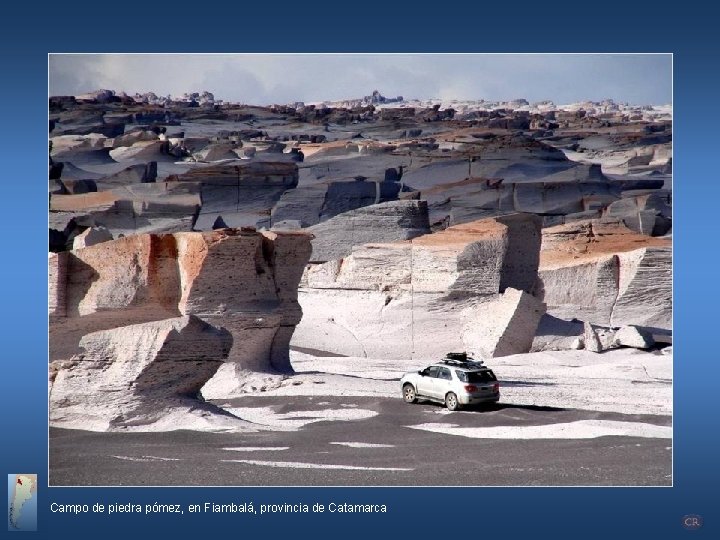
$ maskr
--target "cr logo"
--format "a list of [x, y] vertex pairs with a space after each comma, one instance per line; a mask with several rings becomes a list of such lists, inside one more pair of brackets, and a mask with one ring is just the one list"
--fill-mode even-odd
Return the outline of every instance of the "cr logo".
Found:
[[685, 515], [682, 520], [683, 527], [688, 530], [693, 530], [698, 529], [703, 526], [703, 521], [701, 516], [697, 515]]

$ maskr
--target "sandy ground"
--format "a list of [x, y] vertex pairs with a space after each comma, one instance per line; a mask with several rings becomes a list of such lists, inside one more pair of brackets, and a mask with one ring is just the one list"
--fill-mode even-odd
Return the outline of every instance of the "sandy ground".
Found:
[[[543, 406], [634, 414], [672, 415], [672, 355], [646, 352], [628, 348], [613, 350], [600, 354], [583, 351], [542, 352], [495, 358], [486, 363], [494, 371], [501, 383], [501, 402], [517, 405]], [[269, 396], [367, 396], [400, 397], [399, 379], [404, 372], [421, 369], [431, 362], [408, 363], [368, 358], [316, 356], [293, 350], [290, 357], [297, 374], [288, 378], [266, 379], [256, 385], [246, 384], [247, 391], [242, 395], [255, 393], [249, 388], [266, 388], [259, 394]]]

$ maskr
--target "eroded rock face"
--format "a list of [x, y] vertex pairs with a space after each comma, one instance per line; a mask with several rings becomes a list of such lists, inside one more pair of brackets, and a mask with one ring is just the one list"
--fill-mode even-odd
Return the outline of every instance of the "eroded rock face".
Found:
[[605, 216], [622, 220], [625, 226], [639, 233], [652, 236], [663, 236], [670, 230], [672, 222], [671, 194], [667, 192], [652, 192], [628, 197], [612, 203], [604, 211]]
[[545, 305], [530, 294], [509, 287], [505, 292], [491, 301], [478, 304], [465, 312], [465, 326], [463, 330], [463, 342], [467, 347], [483, 357], [497, 357], [528, 352], [531, 347], [539, 322], [545, 311]]
[[289, 221], [298, 222], [303, 227], [309, 227], [341, 215], [366, 207], [397, 200], [404, 194], [410, 193], [399, 182], [371, 181], [362, 176], [358, 176], [354, 181], [337, 181], [323, 182], [313, 185], [302, 185], [293, 190], [289, 190], [282, 194], [272, 210], [271, 223], [273, 227]]
[[104, 227], [97, 227], [95, 228], [89, 228], [84, 231], [73, 238], [73, 249], [75, 250], [90, 246], [107, 241], [113, 240], [112, 234]]
[[311, 251], [310, 236], [302, 233], [260, 233], [253, 230], [224, 229], [211, 232], [130, 236], [63, 253], [49, 254], [49, 293], [51, 382], [51, 422], [55, 425], [95, 430], [248, 429], [248, 424], [198, 400], [198, 394], [224, 361], [234, 365], [222, 377], [252, 372], [290, 372], [289, 341], [302, 313], [297, 300], [297, 286]]
[[238, 160], [230, 164], [194, 167], [186, 172], [170, 178], [184, 185], [194, 185], [202, 199], [202, 206], [194, 226], [195, 230], [210, 230], [218, 216], [222, 216], [223, 220], [231, 227], [258, 227], [270, 225], [270, 212], [275, 204], [286, 191], [294, 189], [298, 182], [298, 165], [291, 162], [258, 162]]
[[200, 389], [211, 378], [227, 357], [233, 341], [229, 331], [210, 325], [193, 315], [99, 331], [85, 335], [80, 342], [81, 352], [67, 360], [54, 362], [51, 366], [50, 421], [53, 425], [97, 431], [137, 430], [196, 429], [205, 423], [208, 429], [226, 430], [250, 429], [249, 424], [196, 399]]
[[672, 329], [672, 251], [669, 247], [649, 247], [617, 255], [620, 269], [617, 300], [611, 316], [611, 326], [632, 325], [664, 329]]
[[237, 362], [248, 370], [290, 370], [287, 343], [302, 313], [297, 302], [297, 284], [310, 254], [310, 236], [302, 233], [263, 233], [230, 229], [202, 233], [182, 233], [159, 235], [138, 235], [122, 238], [50, 257], [51, 306], [50, 347], [51, 359], [67, 359], [78, 353], [79, 340], [87, 333], [133, 324], [160, 320], [185, 315], [195, 315], [213, 325], [226, 328], [233, 337], [233, 345], [228, 355], [228, 361]]
[[48, 314], [51, 322], [55, 317], [65, 317], [66, 296], [67, 266], [68, 252], [61, 252], [59, 253], [48, 253]]
[[431, 232], [426, 201], [403, 200], [389, 202], [368, 206], [344, 213], [307, 229], [314, 235], [311, 262], [325, 262], [346, 257], [351, 253], [353, 246], [374, 242], [388, 242], [411, 239]]
[[543, 241], [536, 295], [548, 305], [548, 313], [556, 317], [569, 320], [575, 318], [597, 325], [614, 327], [633, 325], [670, 330], [672, 317], [672, 269], [670, 239], [654, 238], [638, 234], [617, 223], [579, 222], [543, 230]]
[[310, 266], [306, 274], [304, 284], [312, 288], [336, 288], [390, 291], [394, 290], [411, 289], [415, 292], [444, 293], [459, 297], [470, 295], [494, 295], [509, 287], [530, 291], [536, 279], [540, 245], [540, 219], [534, 216], [523, 214], [474, 222], [452, 227], [440, 232], [421, 236], [406, 242], [380, 243], [367, 244], [354, 248], [351, 255], [341, 260]]
[[381, 357], [406, 360], [432, 358], [454, 349], [471, 351], [484, 356], [496, 356], [528, 351], [545, 307], [521, 289], [530, 288], [536, 277], [540, 244], [539, 217], [518, 214], [506, 220], [492, 219], [465, 224], [403, 242], [368, 244], [354, 248], [352, 254], [344, 259], [309, 266], [298, 295], [305, 314], [293, 337], [293, 345], [352, 356]]
[[176, 182], [164, 182], [160, 183], [139, 183], [115, 188], [111, 190], [79, 195], [52, 195], [50, 203], [50, 213], [49, 220], [51, 228], [62, 231], [70, 220], [74, 220], [79, 225], [87, 227], [105, 227], [114, 237], [145, 233], [152, 233], [190, 231], [197, 219], [202, 202], [196, 185]]

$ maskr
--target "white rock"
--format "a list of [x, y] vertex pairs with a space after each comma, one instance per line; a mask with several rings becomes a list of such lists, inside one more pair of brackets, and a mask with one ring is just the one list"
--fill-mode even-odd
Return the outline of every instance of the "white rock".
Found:
[[668, 329], [672, 329], [672, 250], [668, 248], [658, 248], [652, 247], [619, 254], [620, 275], [617, 300], [611, 318], [611, 325], [616, 326], [632, 325]]
[[68, 252], [61, 252], [59, 253], [48, 253], [48, 314], [51, 319], [58, 317], [64, 317], [66, 308], [66, 291]]
[[467, 349], [482, 357], [491, 358], [529, 352], [540, 320], [545, 311], [545, 305], [529, 294], [509, 287], [505, 292], [489, 302], [479, 304], [470, 308], [464, 312], [465, 324], [462, 337]]
[[311, 249], [310, 236], [302, 232], [266, 233], [226, 229], [212, 232], [130, 236], [79, 249], [67, 255], [67, 262], [59, 256], [49, 258], [50, 306], [57, 317], [50, 320], [50, 359], [68, 359], [77, 353], [80, 339], [89, 332], [186, 315], [196, 315], [211, 324], [229, 329], [233, 336], [233, 345], [227, 361], [238, 362], [245, 369], [268, 371], [275, 370], [290, 371], [288, 343], [301, 314], [297, 299], [297, 286]]
[[561, 319], [578, 319], [598, 325], [615, 327], [634, 325], [662, 329], [671, 329], [672, 317], [672, 259], [669, 239], [648, 237], [633, 232], [623, 226], [593, 222], [580, 222], [543, 229], [543, 244], [535, 294], [547, 304], [549, 314]]
[[113, 239], [113, 236], [107, 228], [102, 226], [100, 227], [92, 227], [87, 229], [73, 238], [73, 250], [75, 250], [91, 246], [103, 242], [109, 241]]
[[617, 331], [614, 337], [614, 342], [617, 346], [638, 348], [639, 349], [648, 349], [654, 345], [654, 340], [651, 334], [639, 327], [630, 325], [631, 326], [624, 326]]
[[192, 315], [91, 333], [83, 337], [80, 344], [83, 351], [70, 360], [54, 363], [50, 390], [50, 425], [96, 431], [148, 431], [180, 429], [253, 430], [251, 425], [197, 399], [198, 392], [223, 363], [233, 342], [228, 330], [215, 328]]

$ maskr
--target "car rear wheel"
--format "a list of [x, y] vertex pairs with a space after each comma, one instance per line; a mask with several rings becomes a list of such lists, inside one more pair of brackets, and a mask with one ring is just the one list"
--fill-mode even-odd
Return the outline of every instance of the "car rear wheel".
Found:
[[403, 386], [403, 398], [405, 402], [411, 404], [416, 402], [417, 398], [416, 393], [414, 388], [411, 384], [407, 384]]
[[460, 405], [458, 401], [457, 396], [453, 392], [449, 392], [445, 398], [445, 405], [449, 411], [455, 411], [459, 409]]

